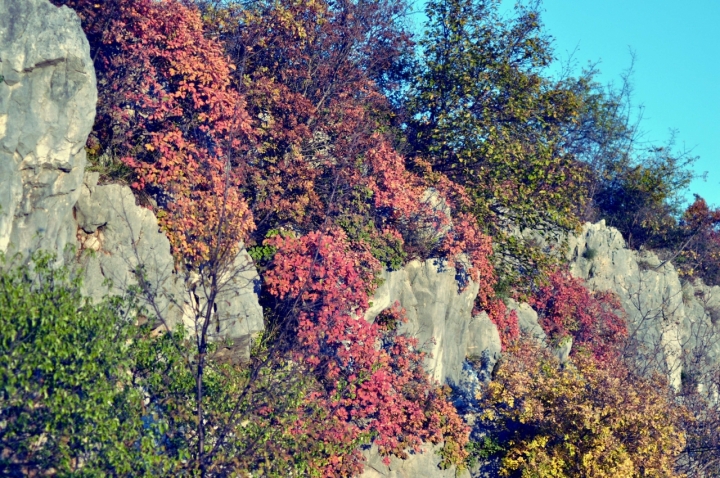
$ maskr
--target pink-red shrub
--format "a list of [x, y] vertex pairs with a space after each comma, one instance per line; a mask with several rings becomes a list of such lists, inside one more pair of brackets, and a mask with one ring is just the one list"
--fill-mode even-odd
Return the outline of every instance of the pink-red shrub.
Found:
[[[468, 437], [468, 430], [452, 406], [430, 381], [423, 368], [424, 354], [417, 350], [417, 339], [398, 334], [398, 324], [405, 320], [403, 310], [398, 307], [385, 311], [372, 324], [363, 318], [380, 264], [372, 256], [363, 244], [349, 242], [343, 230], [331, 229], [325, 232], [316, 231], [301, 237], [276, 237], [266, 240], [267, 244], [277, 249], [272, 265], [265, 278], [270, 293], [286, 304], [297, 315], [297, 343], [293, 350], [295, 360], [311, 365], [318, 381], [323, 385], [324, 392], [313, 395], [312, 401], [330, 413], [326, 419], [330, 425], [316, 439], [329, 443], [351, 442], [365, 436], [373, 438], [381, 454], [404, 456], [407, 449], [418, 449], [423, 440], [435, 443], [445, 440], [446, 459], [447, 463], [460, 463], [465, 456], [464, 446]], [[329, 476], [360, 470], [362, 458], [356, 449], [340, 460], [329, 460], [324, 472]], [[299, 423], [298, 433], [302, 433], [304, 423]]]
[[604, 360], [617, 354], [617, 347], [627, 336], [627, 331], [623, 308], [615, 294], [605, 291], [593, 292], [586, 288], [583, 280], [571, 276], [569, 272], [555, 271], [549, 275], [547, 284], [541, 287], [537, 293], [531, 300], [531, 305], [537, 310], [541, 325], [550, 338], [557, 341], [566, 336], [572, 336], [575, 346], [588, 348], [597, 359]]

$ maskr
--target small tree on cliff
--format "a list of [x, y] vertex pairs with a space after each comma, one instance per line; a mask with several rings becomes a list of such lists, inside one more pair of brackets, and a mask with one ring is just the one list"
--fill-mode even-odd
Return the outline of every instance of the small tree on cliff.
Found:
[[555, 83], [542, 75], [552, 58], [549, 39], [542, 33], [538, 10], [520, 7], [515, 18], [507, 21], [500, 16], [498, 0], [443, 0], [427, 2], [427, 33], [420, 42], [424, 55], [417, 82], [411, 85], [407, 104], [409, 115], [407, 131], [413, 152], [429, 162], [433, 171], [441, 172], [467, 189], [473, 203], [468, 209], [480, 224], [496, 241], [496, 261], [500, 275], [516, 283], [520, 275], [528, 276], [536, 269], [546, 266], [549, 258], [522, 237], [509, 235], [509, 228], [535, 228], [551, 234], [572, 228], [577, 224], [575, 210], [584, 200], [585, 168], [564, 150], [566, 128], [577, 117], [579, 102], [574, 93], [562, 83]]

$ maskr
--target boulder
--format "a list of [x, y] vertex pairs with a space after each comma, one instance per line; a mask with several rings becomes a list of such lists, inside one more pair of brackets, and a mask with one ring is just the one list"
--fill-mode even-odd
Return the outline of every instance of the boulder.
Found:
[[84, 270], [84, 292], [97, 301], [109, 293], [115, 295], [124, 294], [127, 289], [138, 284], [138, 274], [143, 274], [147, 290], [154, 298], [148, 306], [152, 314], [167, 321], [167, 325], [172, 326], [182, 321], [187, 299], [183, 279], [176, 274], [169, 241], [159, 228], [156, 217], [151, 210], [138, 206], [134, 195], [129, 187], [117, 184], [97, 185], [98, 173], [86, 174], [86, 180], [75, 208], [75, 215], [78, 223], [79, 263]]
[[0, 4], [0, 251], [19, 252], [26, 256], [35, 250], [42, 249], [62, 254], [67, 245], [75, 243], [75, 224], [71, 213], [80, 193], [86, 160], [84, 146], [93, 125], [97, 98], [96, 81], [88, 42], [75, 12], [66, 7], [55, 7], [46, 0], [3, 0]]
[[518, 318], [518, 325], [522, 334], [535, 339], [541, 344], [545, 343], [546, 335], [539, 323], [537, 313], [528, 303], [520, 303], [511, 298], [505, 300], [508, 312], [515, 311]]

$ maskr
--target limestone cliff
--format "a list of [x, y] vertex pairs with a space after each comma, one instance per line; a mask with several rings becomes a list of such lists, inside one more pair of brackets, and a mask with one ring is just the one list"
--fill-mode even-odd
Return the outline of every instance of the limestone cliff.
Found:
[[627, 314], [632, 347], [640, 368], [651, 368], [666, 373], [674, 387], [679, 387], [684, 374], [693, 374], [697, 378], [716, 365], [720, 354], [720, 345], [716, 323], [720, 315], [720, 287], [708, 287], [700, 281], [693, 282], [683, 281], [674, 266], [669, 262], [662, 262], [653, 252], [629, 250], [618, 229], [606, 226], [604, 221], [594, 224], [585, 224], [580, 234], [569, 238], [568, 258], [573, 275], [585, 279], [592, 290], [610, 290], [617, 294]]
[[39, 248], [62, 253], [67, 245], [75, 242], [75, 224], [73, 218], [73, 208], [79, 197], [86, 161], [84, 145], [93, 125], [97, 98], [96, 81], [88, 43], [76, 14], [68, 8], [56, 8], [46, 0], [4, 0], [0, 5], [0, 207], [0, 251], [19, 251], [26, 253]]
[[[151, 312], [171, 325], [183, 323], [192, 328], [190, 278], [176, 272], [170, 245], [151, 210], [139, 206], [130, 188], [119, 184], [98, 185], [98, 174], [86, 172], [85, 144], [93, 125], [97, 98], [96, 78], [88, 42], [75, 12], [67, 7], [55, 7], [46, 0], [1, 0], [0, 5], [0, 252], [25, 257], [40, 249], [58, 254], [59, 260], [83, 268], [85, 293], [96, 300], [108, 293], [121, 295], [129, 286], [138, 284], [138, 276], [142, 274], [146, 291], [152, 298], [147, 305]], [[263, 317], [257, 294], [259, 276], [247, 252], [242, 248], [235, 261], [234, 274], [226, 279], [217, 301], [218, 327], [212, 336], [217, 340], [229, 339], [236, 344], [228, 353], [242, 360], [249, 352], [249, 337], [263, 330]], [[194, 294], [202, 302], [202, 286]]]

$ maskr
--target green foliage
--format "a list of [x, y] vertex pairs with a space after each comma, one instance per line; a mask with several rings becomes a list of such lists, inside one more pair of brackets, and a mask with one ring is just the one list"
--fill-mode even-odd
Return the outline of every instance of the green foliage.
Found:
[[[108, 298], [95, 305], [80, 295], [81, 280], [66, 269], [54, 269], [52, 256], [40, 254], [29, 265], [7, 270], [0, 273], [0, 472], [3, 476], [54, 473], [64, 476], [197, 476], [195, 457], [197, 450], [196, 380], [193, 342], [180, 327], [171, 334], [135, 326], [133, 318], [142, 313], [133, 296]], [[304, 399], [317, 385], [301, 365], [279, 359], [270, 360], [263, 347], [255, 347], [254, 367], [233, 365], [219, 360], [215, 345], [210, 345], [203, 380], [204, 419], [208, 424], [205, 439], [206, 476], [229, 476], [245, 470], [276, 477], [313, 475], [329, 454], [350, 452], [314, 440], [293, 430], [300, 417], [320, 425], [326, 412]]]
[[583, 73], [579, 79], [565, 81], [579, 100], [580, 109], [577, 121], [570, 125], [566, 132], [566, 150], [588, 166], [591, 172], [587, 189], [588, 205], [582, 216], [588, 220], [605, 219], [609, 225], [618, 228], [632, 247], [664, 247], [672, 241], [685, 199], [686, 189], [696, 175], [690, 170], [696, 158], [684, 151], [675, 150], [673, 137], [664, 145], [648, 145], [639, 140], [641, 114], [632, 107], [632, 66], [622, 76], [621, 87], [603, 86], [593, 79], [597, 71], [591, 68]]
[[350, 213], [346, 213], [337, 219], [337, 223], [347, 234], [350, 239], [357, 241], [361, 241], [367, 244], [373, 257], [390, 270], [397, 270], [401, 268], [405, 262], [407, 254], [404, 250], [402, 238], [387, 232], [383, 233], [379, 231], [373, 221], [369, 220], [366, 216]]
[[[264, 243], [248, 248], [248, 253], [257, 265], [271, 260], [275, 253], [277, 249], [275, 247], [268, 245]], [[265, 238], [270, 238], [281, 234], [282, 232], [277, 229], [271, 229], [266, 233]]]
[[477, 462], [486, 460], [493, 457], [501, 454], [506, 451], [506, 448], [501, 445], [494, 437], [485, 436], [478, 440], [469, 442], [466, 448], [469, 454], [468, 463], [469, 467], [474, 466]]
[[[519, 7], [515, 18], [507, 20], [498, 13], [499, 2], [495, 0], [432, 0], [427, 5], [427, 33], [420, 42], [425, 54], [416, 83], [411, 86], [408, 103], [410, 118], [408, 129], [411, 144], [417, 154], [428, 159], [434, 171], [440, 171], [466, 188], [472, 199], [472, 211], [479, 221], [494, 236], [499, 262], [518, 258], [527, 271], [535, 268], [539, 255], [529, 250], [516, 236], [514, 245], [507, 233], [508, 228], [541, 228], [551, 233], [577, 225], [576, 208], [584, 202], [586, 169], [564, 150], [565, 132], [578, 114], [579, 104], [576, 95], [562, 83], [554, 82], [543, 76], [543, 70], [553, 59], [549, 41], [543, 34], [537, 11]], [[514, 264], [499, 269], [504, 273], [516, 268]]]
[[[94, 476], [108, 474], [119, 476], [141, 476], [157, 471], [152, 435], [142, 425], [142, 392], [130, 386], [134, 327], [130, 318], [137, 310], [132, 302], [116, 297], [94, 304], [80, 295], [80, 280], [64, 268], [54, 269], [51, 255], [37, 254], [30, 265], [0, 272], [0, 421], [0, 474], [11, 475], [54, 472], [61, 475]], [[3, 270], [9, 265], [3, 260]]]
[[631, 162], [624, 162], [613, 166], [612, 170], [608, 171], [595, 198], [595, 205], [601, 217], [606, 218], [608, 224], [619, 229], [632, 247], [662, 247], [677, 224], [677, 219], [682, 212], [683, 193], [694, 176], [690, 168], [695, 158], [673, 153], [672, 147], [653, 147], [646, 156], [636, 158]]

